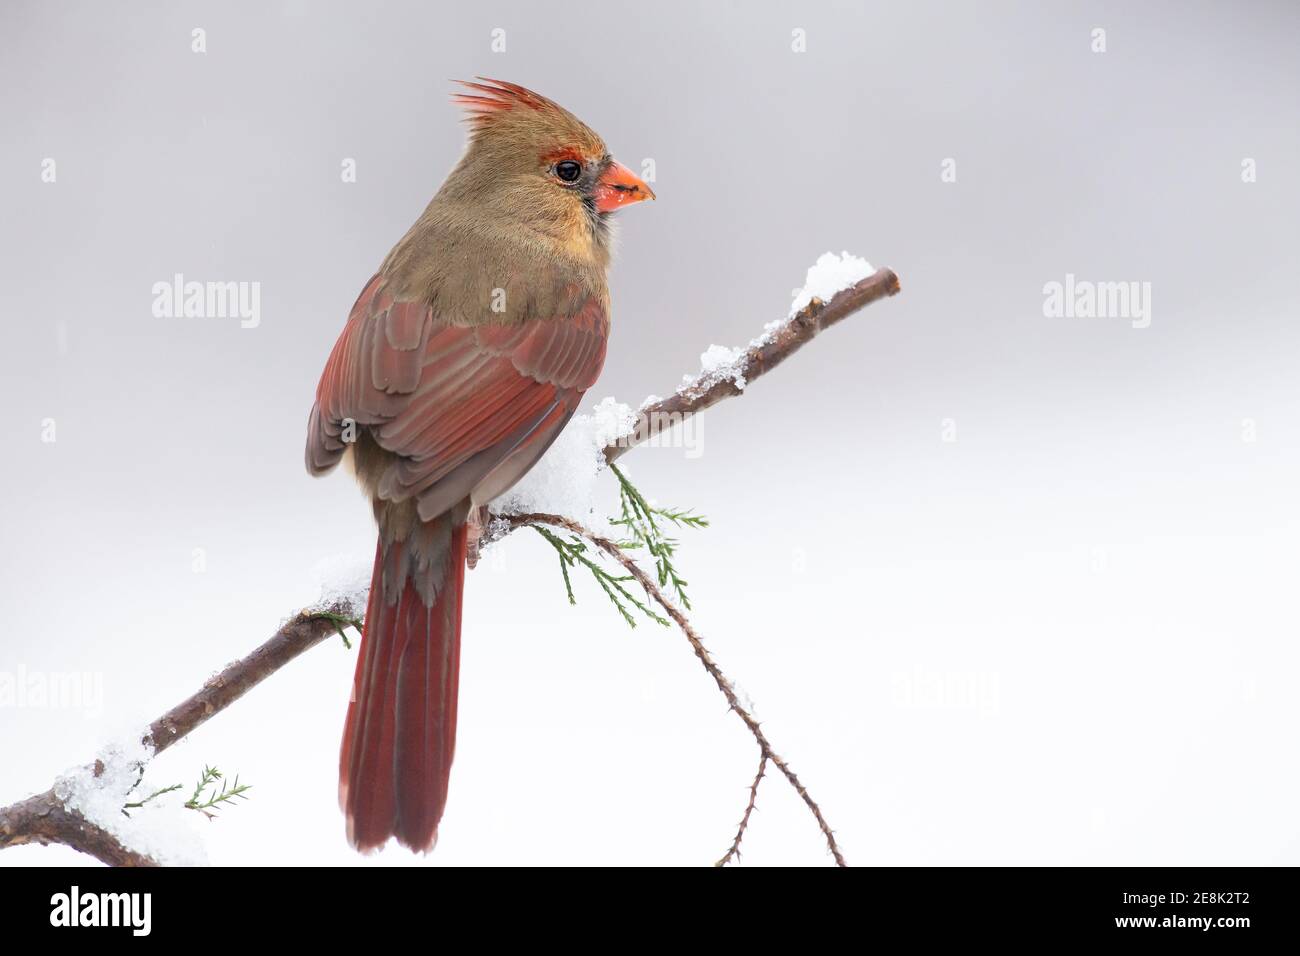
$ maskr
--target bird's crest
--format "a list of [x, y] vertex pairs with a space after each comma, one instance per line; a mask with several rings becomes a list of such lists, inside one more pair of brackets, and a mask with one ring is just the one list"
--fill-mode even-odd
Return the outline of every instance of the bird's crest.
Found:
[[481, 129], [503, 113], [519, 109], [565, 113], [558, 105], [546, 98], [514, 83], [482, 77], [475, 77], [480, 82], [454, 81], [474, 92], [452, 94], [452, 101], [467, 109], [466, 121], [475, 129]]

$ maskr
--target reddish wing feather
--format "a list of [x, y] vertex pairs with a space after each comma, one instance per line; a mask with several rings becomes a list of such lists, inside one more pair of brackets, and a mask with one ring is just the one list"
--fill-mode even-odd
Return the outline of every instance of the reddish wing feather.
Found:
[[[346, 419], [368, 427], [380, 446], [400, 456], [381, 483], [381, 494], [395, 500], [426, 493], [440, 500], [449, 492], [460, 491], [456, 501], [514, 449], [535, 442], [549, 442], [598, 376], [604, 359], [609, 320], [596, 297], [578, 298], [571, 314], [507, 325], [455, 326], [439, 323], [428, 304], [392, 299], [377, 275], [358, 300], [328, 362], [317, 391], [307, 449], [308, 467], [319, 474], [336, 464], [346, 448], [342, 432]], [[456, 489], [436, 489], [439, 482], [454, 474]]]

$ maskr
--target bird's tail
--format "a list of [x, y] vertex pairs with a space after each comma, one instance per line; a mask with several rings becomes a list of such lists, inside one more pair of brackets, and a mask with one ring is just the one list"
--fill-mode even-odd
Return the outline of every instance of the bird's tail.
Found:
[[461, 609], [467, 541], [465, 522], [446, 515], [419, 525], [401, 540], [394, 540], [382, 526], [340, 760], [340, 803], [346, 815], [349, 841], [362, 852], [380, 848], [391, 836], [415, 851], [431, 850], [445, 805], [455, 742], [460, 647]]

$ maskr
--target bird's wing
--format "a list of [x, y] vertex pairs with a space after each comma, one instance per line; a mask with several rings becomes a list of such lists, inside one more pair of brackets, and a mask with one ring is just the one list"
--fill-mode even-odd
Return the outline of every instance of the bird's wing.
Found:
[[572, 287], [560, 315], [535, 317], [508, 324], [461, 325], [438, 319], [428, 301], [401, 300], [388, 292], [380, 274], [367, 283], [323, 371], [310, 417], [306, 454], [307, 470], [319, 475], [337, 464], [347, 447], [346, 422], [367, 428], [377, 444], [395, 456], [378, 483], [378, 496], [391, 502], [417, 497], [421, 517], [428, 521], [468, 495], [475, 485], [511, 455], [548, 446], [571, 415], [582, 395], [596, 380], [604, 361], [609, 324], [602, 300]]

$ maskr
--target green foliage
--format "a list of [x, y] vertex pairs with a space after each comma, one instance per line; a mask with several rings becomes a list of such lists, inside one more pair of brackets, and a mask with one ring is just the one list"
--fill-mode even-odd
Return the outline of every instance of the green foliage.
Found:
[[621, 517], [610, 522], [623, 528], [629, 538], [618, 543], [625, 549], [645, 548], [655, 563], [656, 574], [660, 587], [671, 586], [677, 599], [686, 611], [692, 608], [685, 589], [688, 582], [680, 576], [673, 561], [679, 541], [665, 535], [659, 521], [670, 523], [679, 528], [707, 529], [709, 522], [705, 517], [686, 510], [653, 507], [617, 466], [611, 463], [610, 468], [619, 482]]
[[[237, 775], [232, 785], [227, 781], [216, 767], [205, 766], [197, 785], [190, 799], [185, 802], [185, 808], [199, 811], [218, 810], [225, 804], [248, 799], [246, 793], [252, 786], [240, 784]], [[210, 787], [212, 792], [205, 793]]]
[[181, 789], [182, 785], [178, 783], [155, 791], [138, 802], [129, 802], [124, 805], [124, 815], [126, 809], [137, 809], [142, 807], [155, 798], [168, 793]]
[[[227, 782], [218, 768], [205, 766], [191, 797], [184, 804], [185, 808], [202, 812], [210, 817], [225, 804], [248, 799], [247, 791], [251, 789], [251, 785], [241, 784], [237, 775], [233, 783]], [[128, 810], [141, 808], [156, 798], [182, 789], [182, 784], [178, 783], [157, 790], [137, 802], [125, 803], [123, 810], [124, 815], [129, 816]]]
[[310, 617], [328, 620], [334, 623], [337, 632], [348, 650], [352, 650], [352, 644], [346, 634], [344, 628], [349, 626], [355, 629], [358, 634], [362, 634], [362, 623], [360, 619], [352, 618], [326, 611], [316, 611], [310, 613]]
[[[656, 576], [661, 587], [671, 586], [679, 602], [688, 610], [692, 607], [685, 591], [688, 582], [681, 577], [673, 561], [678, 542], [662, 533], [665, 526], [704, 528], [708, 526], [707, 519], [690, 511], [653, 507], [618, 467], [610, 465], [619, 483], [621, 516], [610, 523], [622, 529], [627, 539], [618, 542], [619, 547], [629, 550], [644, 548], [654, 561]], [[533, 524], [534, 529], [556, 550], [568, 599], [572, 605], [576, 602], [570, 570], [581, 567], [589, 571], [621, 616], [632, 627], [636, 626], [637, 618], [633, 610], [664, 627], [671, 623], [624, 586], [635, 579], [629, 574], [612, 573], [600, 563], [600, 550], [591, 551], [579, 535], [567, 532], [561, 533]]]
[[534, 525], [532, 526], [557, 552], [568, 597], [571, 604], [576, 604], [569, 569], [580, 566], [588, 570], [629, 626], [636, 628], [637, 620], [629, 609], [629, 604], [648, 618], [664, 626], [669, 626], [669, 621], [658, 614], [625, 587], [626, 582], [635, 580], [630, 574], [613, 574], [589, 556], [586, 543], [579, 536], [569, 533], [561, 535], [545, 527]]

